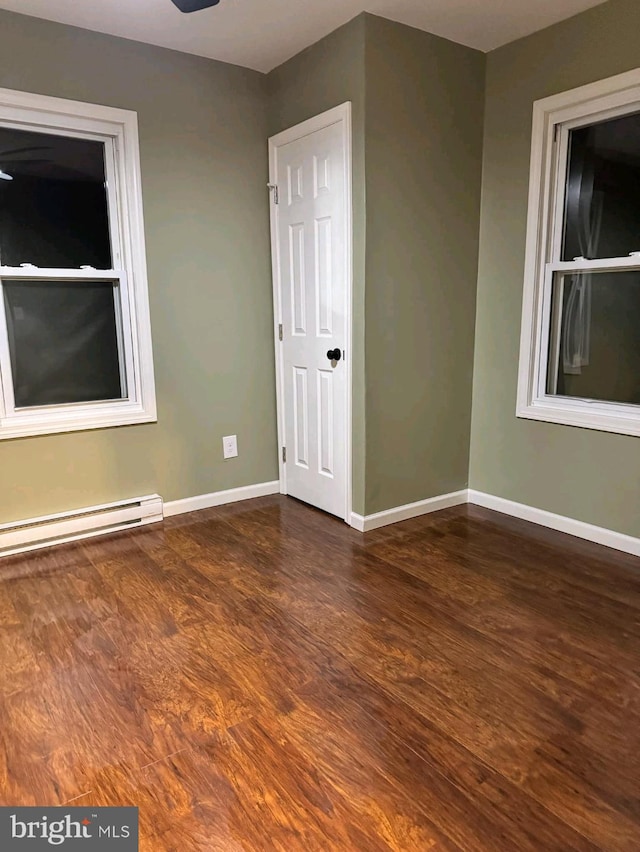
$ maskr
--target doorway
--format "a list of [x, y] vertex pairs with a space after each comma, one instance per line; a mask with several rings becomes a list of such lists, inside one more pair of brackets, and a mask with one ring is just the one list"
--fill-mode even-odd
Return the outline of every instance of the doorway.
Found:
[[269, 164], [271, 199], [271, 237], [273, 272], [278, 424], [280, 451], [280, 491], [348, 521], [351, 514], [351, 392], [352, 235], [351, 192], [351, 103], [346, 103], [280, 133], [269, 140]]

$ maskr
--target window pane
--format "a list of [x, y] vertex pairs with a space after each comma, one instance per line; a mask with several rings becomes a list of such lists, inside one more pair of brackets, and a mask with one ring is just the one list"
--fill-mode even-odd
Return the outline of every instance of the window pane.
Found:
[[626, 256], [631, 252], [640, 251], [640, 114], [634, 114], [571, 131], [565, 206], [563, 260], [570, 260], [579, 255], [589, 259]]
[[16, 407], [22, 407], [122, 399], [127, 395], [121, 377], [118, 343], [118, 323], [116, 307], [117, 287], [111, 282], [27, 282], [4, 279], [3, 286], [12, 373]]
[[556, 274], [553, 284], [552, 309], [547, 393], [562, 396], [640, 405], [640, 270], [602, 273]]
[[13, 266], [29, 263], [46, 268], [77, 268], [87, 265], [100, 269], [112, 269], [105, 181], [105, 150], [102, 142], [11, 129], [0, 126], [0, 265]]

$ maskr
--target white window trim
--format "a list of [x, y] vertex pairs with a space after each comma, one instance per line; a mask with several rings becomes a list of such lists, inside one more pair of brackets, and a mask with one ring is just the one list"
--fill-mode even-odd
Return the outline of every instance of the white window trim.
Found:
[[0, 121], [2, 125], [30, 131], [113, 141], [105, 146], [105, 166], [108, 189], [113, 269], [108, 271], [76, 269], [47, 270], [0, 267], [0, 278], [37, 280], [58, 278], [65, 280], [117, 281], [121, 297], [123, 338], [122, 345], [127, 375], [127, 400], [14, 409], [4, 302], [0, 297], [0, 439], [155, 422], [157, 417], [148, 295], [137, 116], [136, 112], [0, 88]]
[[640, 68], [534, 102], [521, 333], [516, 416], [525, 418], [630, 435], [640, 435], [640, 406], [554, 396], [546, 393], [548, 325], [552, 317], [548, 303], [553, 271], [581, 272], [619, 269], [640, 270], [640, 256], [588, 261], [548, 262], [560, 255], [569, 129], [640, 110]]

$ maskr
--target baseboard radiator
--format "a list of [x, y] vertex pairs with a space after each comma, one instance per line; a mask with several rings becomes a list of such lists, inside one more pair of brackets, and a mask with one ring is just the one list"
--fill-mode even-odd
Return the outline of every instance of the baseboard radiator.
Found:
[[132, 528], [163, 520], [163, 501], [159, 495], [149, 495], [113, 503], [90, 507], [84, 509], [4, 524], [0, 525], [0, 556], [20, 553], [56, 544]]

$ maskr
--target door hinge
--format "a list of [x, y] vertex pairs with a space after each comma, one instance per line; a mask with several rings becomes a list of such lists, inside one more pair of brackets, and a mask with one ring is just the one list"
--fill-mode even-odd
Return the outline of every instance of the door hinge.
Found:
[[286, 447], [282, 447], [282, 459], [283, 463], [286, 463]]
[[269, 191], [273, 193], [273, 200], [276, 205], [280, 204], [279, 203], [279, 194], [278, 185], [274, 184], [267, 184]]
[[279, 340], [282, 341], [283, 341], [283, 325], [281, 324], [279, 324]]

